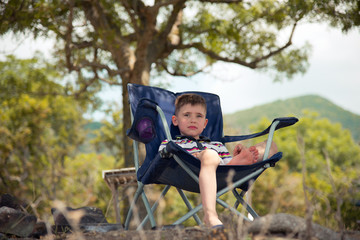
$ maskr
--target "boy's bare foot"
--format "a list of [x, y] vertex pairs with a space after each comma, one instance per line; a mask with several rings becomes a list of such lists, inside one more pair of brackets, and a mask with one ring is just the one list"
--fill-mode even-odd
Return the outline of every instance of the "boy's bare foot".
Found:
[[252, 154], [254, 159], [254, 162], [253, 163], [257, 162], [259, 158], [259, 152], [255, 146], [251, 146], [249, 149], [249, 150]]
[[249, 148], [242, 148], [240, 152], [232, 158], [232, 160], [226, 165], [249, 165], [257, 162], [257, 160], [259, 156], [258, 149], [257, 151], [256, 147], [253, 146]]
[[211, 227], [219, 225], [222, 225], [223, 224], [218, 217], [212, 217], [207, 219], [205, 216], [204, 221], [204, 222], [207, 227]]
[[[253, 146], [258, 150], [259, 155], [258, 157], [258, 161], [262, 161], [264, 156], [267, 140], [263, 142], [259, 143]], [[269, 158], [274, 155], [274, 154], [278, 152], [278, 149], [276, 144], [274, 143], [276, 142], [272, 142], [270, 148], [269, 154], [268, 154], [267, 158]]]

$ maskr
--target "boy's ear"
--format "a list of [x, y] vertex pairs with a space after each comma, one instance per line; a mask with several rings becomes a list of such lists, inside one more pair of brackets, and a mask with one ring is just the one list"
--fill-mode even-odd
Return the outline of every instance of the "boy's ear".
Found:
[[207, 125], [208, 121], [208, 119], [206, 117], [204, 128], [205, 129]]
[[172, 122], [175, 127], [176, 125], [177, 127], [178, 123], [177, 119], [175, 115], [173, 115], [172, 118]]

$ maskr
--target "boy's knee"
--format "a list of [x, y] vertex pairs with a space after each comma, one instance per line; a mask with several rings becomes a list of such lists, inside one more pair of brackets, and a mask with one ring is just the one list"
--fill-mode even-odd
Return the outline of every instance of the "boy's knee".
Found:
[[202, 164], [211, 165], [219, 165], [220, 161], [220, 158], [218, 154], [215, 150], [210, 149], [206, 149], [201, 152], [201, 156], [198, 158], [201, 160]]

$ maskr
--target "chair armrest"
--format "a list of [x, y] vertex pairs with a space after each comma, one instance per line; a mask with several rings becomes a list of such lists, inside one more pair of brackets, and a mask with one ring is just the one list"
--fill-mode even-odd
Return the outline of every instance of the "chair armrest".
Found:
[[295, 124], [299, 120], [295, 117], [284, 117], [280, 118], [275, 118], [269, 126], [268, 128], [261, 132], [247, 135], [235, 136], [225, 136], [220, 140], [224, 143], [231, 142], [240, 141], [248, 139], [254, 138], [265, 135], [269, 133], [271, 128], [275, 123], [276, 125], [274, 131], [278, 130], [278, 129], [290, 126]]

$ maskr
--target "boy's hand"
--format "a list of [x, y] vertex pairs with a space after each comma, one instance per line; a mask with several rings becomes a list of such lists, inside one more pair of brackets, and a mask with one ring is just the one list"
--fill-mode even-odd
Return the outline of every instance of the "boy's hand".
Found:
[[190, 154], [197, 158], [199, 158], [201, 152], [197, 152]]

